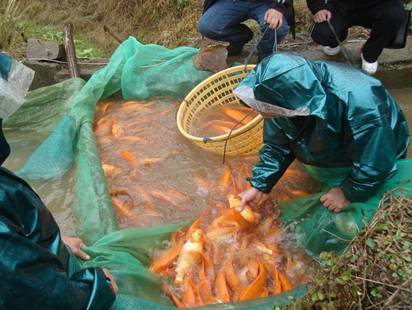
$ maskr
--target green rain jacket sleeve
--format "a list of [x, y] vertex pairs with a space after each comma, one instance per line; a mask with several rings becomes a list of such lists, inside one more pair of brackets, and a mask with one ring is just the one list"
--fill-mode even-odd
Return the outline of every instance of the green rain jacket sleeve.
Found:
[[0, 169], [0, 273], [1, 277], [0, 286], [0, 309], [104, 309], [108, 309], [114, 301], [115, 297], [103, 272], [100, 268], [92, 268], [82, 269], [73, 274], [69, 274], [67, 264], [70, 254], [61, 241], [59, 230], [51, 214], [44, 206], [38, 197], [25, 182]]
[[341, 188], [347, 198], [353, 202], [362, 202], [367, 200], [378, 188], [384, 182], [396, 172], [397, 168], [396, 162], [397, 158], [397, 147], [394, 142], [396, 141], [390, 122], [390, 115], [385, 116], [362, 122], [361, 117], [354, 118], [349, 121], [349, 125], [352, 132], [353, 140], [353, 151], [351, 155], [353, 162], [351, 172], [341, 185]]
[[273, 187], [281, 177], [295, 158], [289, 146], [289, 141], [278, 123], [275, 119], [264, 119], [264, 139], [260, 152], [260, 159], [253, 169], [253, 175], [250, 179], [251, 185], [257, 189], [265, 193], [269, 193]]
[[[0, 253], [2, 263], [0, 269], [3, 281], [8, 283], [0, 285], [2, 288], [0, 306], [11, 306], [15, 309], [98, 309], [108, 309], [114, 301], [114, 297], [102, 271], [96, 268], [83, 269], [69, 277], [62, 270], [58, 260], [54, 259], [51, 255], [37, 246], [27, 242], [20, 236], [7, 229], [4, 225], [0, 223]], [[21, 252], [26, 254], [20, 256]], [[27, 255], [28, 251], [32, 256]]]

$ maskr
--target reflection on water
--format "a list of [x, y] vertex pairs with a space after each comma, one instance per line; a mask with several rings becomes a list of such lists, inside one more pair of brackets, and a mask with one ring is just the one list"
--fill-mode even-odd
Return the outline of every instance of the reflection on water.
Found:
[[204, 112], [194, 120], [190, 134], [199, 137], [212, 137], [222, 135], [228, 133], [232, 130], [240, 128], [250, 122], [256, 117], [258, 116], [258, 112], [248, 107], [236, 105], [226, 105], [224, 106], [214, 107]]
[[[98, 106], [94, 127], [101, 160], [120, 227], [153, 226], [193, 219], [208, 205], [224, 205], [227, 201], [227, 195], [231, 193], [239, 193], [246, 189], [248, 185], [246, 178], [251, 174], [250, 169], [257, 160], [257, 156], [229, 158], [226, 164], [222, 165], [222, 157], [205, 151], [184, 138], [177, 129], [175, 116], [178, 106], [177, 102], [163, 100], [118, 102], [112, 101], [101, 102]], [[278, 202], [292, 197], [304, 195], [313, 190], [314, 186], [307, 174], [297, 169], [292, 169], [276, 187], [271, 196]]]
[[[408, 122], [410, 132], [412, 132], [412, 87], [408, 88], [396, 89], [390, 90], [390, 92], [396, 100], [397, 102], [401, 107]], [[411, 158], [412, 156], [412, 144], [409, 145], [408, 153], [408, 157]]]
[[[121, 188], [137, 178], [132, 194], [138, 203], [144, 202], [142, 192], [152, 191], [155, 197], [151, 198], [154, 204], [161, 205], [165, 203], [161, 193], [169, 193], [169, 198], [174, 195], [177, 200], [181, 199], [181, 205], [195, 205], [200, 208], [188, 210], [185, 206], [180, 210], [173, 208], [167, 209], [167, 216], [173, 217], [175, 221], [188, 218], [188, 211], [192, 217], [197, 215], [210, 199], [221, 200], [223, 196], [216, 196], [217, 187], [210, 184], [219, 184], [224, 178], [224, 167], [221, 163], [221, 157], [205, 152], [197, 148], [180, 136], [176, 128], [175, 119], [176, 103], [166, 102], [155, 102], [164, 113], [159, 117], [147, 110], [148, 115], [136, 117], [133, 113], [133, 107], [129, 107], [130, 111], [124, 115], [126, 121], [134, 118], [134, 129], [130, 132], [133, 137], [124, 139], [126, 143], [124, 151], [136, 151], [139, 167], [137, 176], [132, 175], [126, 159], [115, 157], [109, 158], [106, 154], [115, 153], [119, 151], [114, 144], [100, 141], [102, 162], [119, 166], [123, 169], [128, 169], [128, 173], [117, 176], [117, 181], [113, 184]], [[74, 221], [70, 206], [73, 197], [74, 173], [69, 171], [63, 178], [45, 182], [30, 182], [47, 206], [51, 210], [63, 232], [67, 234], [74, 234]], [[6, 168], [16, 171], [41, 142], [39, 140], [45, 137], [35, 137], [32, 132], [16, 131], [6, 132], [6, 136], [10, 143], [12, 152], [5, 164]], [[390, 90], [402, 108], [411, 129], [412, 119], [412, 88]], [[240, 168], [244, 170], [246, 164], [249, 170], [258, 157], [228, 160], [235, 175]], [[163, 222], [154, 217], [140, 220], [139, 226], [157, 225]], [[135, 214], [130, 222], [126, 221], [120, 224], [124, 227], [134, 225], [139, 221], [139, 217]], [[171, 188], [188, 195], [196, 197], [193, 202], [185, 199], [184, 195], [179, 197], [179, 193], [170, 191]], [[282, 188], [291, 186], [284, 181], [277, 186], [280, 190], [274, 192], [282, 193]], [[156, 146], [158, 140], [162, 141], [162, 149]], [[412, 146], [410, 146], [408, 157], [412, 157]], [[139, 143], [134, 137], [142, 137]], [[147, 204], [142, 207], [146, 209], [151, 206]], [[242, 179], [244, 185], [247, 181]]]
[[[63, 177], [45, 182], [31, 181], [28, 182], [41, 198], [47, 207], [52, 213], [60, 228], [63, 234], [68, 235], [74, 235], [74, 218], [70, 206], [73, 196], [74, 177], [72, 170]], [[11, 153], [4, 166], [11, 171], [17, 171], [28, 158], [32, 152], [36, 149], [40, 142], [39, 140], [31, 139], [27, 139], [27, 137], [33, 137], [33, 133], [15, 131], [11, 132], [6, 130], [5, 134], [11, 148]]]
[[64, 235], [75, 235], [75, 230], [74, 219], [71, 207], [70, 208], [74, 195], [73, 191], [74, 183], [74, 176], [72, 170], [65, 174], [62, 178], [53, 180], [46, 182], [32, 182], [30, 183], [42, 199], [42, 200], [54, 216], [61, 230]]

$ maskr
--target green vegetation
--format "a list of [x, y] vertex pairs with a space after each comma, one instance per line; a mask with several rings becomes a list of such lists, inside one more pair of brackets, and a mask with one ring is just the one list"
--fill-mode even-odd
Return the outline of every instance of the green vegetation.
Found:
[[313, 308], [325, 310], [344, 309], [408, 309], [412, 300], [412, 198], [399, 195], [396, 191], [387, 194], [383, 199], [379, 210], [371, 224], [364, 229], [350, 245], [344, 254], [337, 256], [332, 253], [321, 253], [322, 265], [315, 277], [311, 293], [302, 301], [290, 308], [299, 309], [308, 305]]
[[[24, 21], [17, 23], [16, 27], [19, 32], [24, 33], [25, 36], [29, 38], [36, 38], [48, 41], [64, 41], [64, 35], [63, 30], [55, 26], [45, 25], [36, 25], [29, 22], [22, 22]], [[78, 58], [96, 58], [104, 56], [104, 51], [101, 49], [95, 46], [95, 44], [86, 39], [84, 39], [82, 35], [77, 35], [74, 41], [76, 48], [76, 53]]]
[[[23, 33], [27, 37], [35, 37], [43, 39], [60, 39], [64, 22], [69, 21], [73, 23], [74, 27], [77, 51], [79, 57], [99, 57], [111, 55], [118, 43], [111, 35], [104, 31], [103, 27], [107, 26], [118, 38], [125, 39], [131, 34], [143, 42], [159, 44], [172, 48], [183, 45], [198, 46], [202, 38], [197, 30], [197, 24], [202, 12], [203, 1], [191, 0], [163, 0], [157, 1], [137, 0], [93, 0], [87, 1], [77, 0], [45, 1], [33, 0], [7, 0], [0, 3], [0, 48], [7, 50], [17, 57], [24, 55], [25, 46], [20, 33]], [[307, 32], [313, 18], [306, 6], [306, 0], [294, 0], [297, 32]], [[412, 9], [412, 0], [404, 0], [406, 8]], [[253, 23], [249, 23], [255, 31]]]
[[9, 49], [12, 43], [14, 36], [16, 32], [16, 26], [17, 14], [19, 10], [19, 7], [16, 1], [12, 0], [9, 0], [4, 6], [0, 8], [0, 50], [5, 50]]
[[[104, 31], [103, 27], [107, 26], [115, 35], [122, 39], [132, 35], [142, 42], [160, 44], [171, 48], [183, 45], [198, 46], [202, 38], [197, 30], [197, 24], [203, 10], [203, 2], [195, 0], [161, 0], [156, 2], [145, 0], [136, 1], [132, 0], [92, 0], [88, 1], [74, 0], [51, 1], [47, 2], [36, 0], [13, 0], [19, 3], [19, 7], [24, 8], [18, 10], [19, 16], [15, 19], [18, 27], [9, 30], [15, 33], [9, 51], [18, 57], [24, 55], [24, 43], [19, 33], [23, 33], [27, 38], [36, 37], [42, 39], [61, 39], [64, 22], [69, 21], [74, 24], [74, 34], [77, 41], [76, 47], [80, 57], [91, 57], [110, 56], [119, 43], [110, 35]], [[311, 16], [306, 7], [304, 0], [295, 1], [298, 31], [306, 31], [311, 20]], [[257, 30], [256, 24], [248, 23], [253, 29]]]

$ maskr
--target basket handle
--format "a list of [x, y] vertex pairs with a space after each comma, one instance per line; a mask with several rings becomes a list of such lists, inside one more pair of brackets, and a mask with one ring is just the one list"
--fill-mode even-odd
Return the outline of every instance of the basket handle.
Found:
[[[254, 46], [251, 50], [248, 55], [245, 59], [244, 64], [244, 69], [246, 72], [247, 65], [249, 62], [251, 58], [255, 53], [257, 49], [257, 47], [260, 43], [264, 37], [268, 30], [271, 30], [267, 25], [266, 28], [262, 34], [261, 38], [256, 42]], [[275, 33], [275, 38], [274, 43], [272, 48], [272, 52], [274, 53], [278, 52], [278, 42], [277, 29], [273, 29], [273, 30]]]
[[253, 110], [249, 112], [246, 115], [234, 125], [230, 131], [226, 139], [225, 140], [224, 148], [223, 152], [222, 163], [224, 164], [225, 162], [227, 149], [227, 145], [230, 138], [233, 132], [236, 128], [238, 126], [254, 112], [256, 112]]

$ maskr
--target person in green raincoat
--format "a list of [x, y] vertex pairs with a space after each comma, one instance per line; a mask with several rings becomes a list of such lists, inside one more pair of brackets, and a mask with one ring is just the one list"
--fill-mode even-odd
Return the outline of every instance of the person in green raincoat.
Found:
[[296, 159], [305, 164], [322, 168], [347, 167], [349, 172], [340, 185], [332, 188], [319, 198], [323, 206], [334, 212], [339, 212], [353, 202], [364, 202], [370, 197], [389, 179], [397, 172], [397, 161], [406, 157], [409, 141], [409, 132], [407, 123], [399, 107], [380, 81], [355, 68], [342, 64], [320, 61], [309, 61], [298, 55], [278, 53], [262, 61], [239, 85], [234, 92], [244, 103], [261, 113], [264, 118], [264, 142], [260, 152], [260, 161], [253, 167], [253, 176], [249, 179], [252, 187], [242, 194], [241, 208], [247, 203], [253, 205], [265, 198], [281, 177], [291, 163]]
[[107, 309], [113, 304], [117, 290], [116, 282], [108, 270], [97, 268], [88, 268], [72, 273], [68, 270], [75, 264], [79, 267], [78, 263], [71, 252], [84, 259], [90, 258], [79, 249], [83, 244], [79, 238], [62, 238], [58, 227], [53, 217], [37, 195], [26, 182], [1, 166], [9, 155], [10, 149], [4, 137], [2, 129], [2, 120], [0, 117], [0, 277], [0, 309], [39, 309], [46, 310], [51, 309]]

